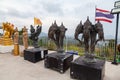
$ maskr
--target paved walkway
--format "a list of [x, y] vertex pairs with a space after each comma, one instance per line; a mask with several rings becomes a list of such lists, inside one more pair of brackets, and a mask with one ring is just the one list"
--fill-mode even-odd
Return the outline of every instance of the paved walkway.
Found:
[[12, 52], [12, 51], [14, 47], [14, 45], [6, 46], [4, 46], [0, 45], [0, 53], [3, 53]]
[[[23, 57], [18, 56], [14, 56], [9, 53], [4, 53], [6, 54], [0, 54], [0, 80], [74, 80], [70, 78], [70, 69], [67, 70], [64, 74], [60, 74], [59, 72], [53, 70], [47, 69], [44, 67], [44, 60], [36, 63], [32, 63], [23, 59]], [[104, 80], [120, 80], [120, 65], [112, 65], [111, 62], [106, 62], [105, 69], [105, 75]], [[75, 58], [78, 56], [74, 56]], [[51, 52], [50, 50], [49, 52]]]

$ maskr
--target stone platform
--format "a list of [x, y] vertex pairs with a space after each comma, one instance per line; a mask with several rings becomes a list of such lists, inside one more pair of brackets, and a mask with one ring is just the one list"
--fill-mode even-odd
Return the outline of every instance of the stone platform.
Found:
[[105, 73], [105, 60], [102, 60], [96, 59], [96, 62], [95, 63], [91, 63], [87, 64], [84, 62], [83, 61], [84, 57], [80, 57], [78, 58], [72, 62], [71, 63], [70, 70], [70, 74], [71, 78], [75, 79], [86, 80], [103, 80]]
[[72, 54], [64, 53], [65, 54], [61, 53], [53, 52], [55, 53], [48, 54], [45, 59], [44, 62], [45, 60], [44, 64], [46, 68], [48, 68], [53, 69], [61, 73], [64, 73], [70, 66], [70, 64], [73, 59], [73, 55]]
[[48, 50], [43, 48], [30, 48], [32, 49], [28, 49], [24, 50], [24, 59], [29, 61], [35, 63], [41, 60], [45, 59], [45, 57], [48, 53]]

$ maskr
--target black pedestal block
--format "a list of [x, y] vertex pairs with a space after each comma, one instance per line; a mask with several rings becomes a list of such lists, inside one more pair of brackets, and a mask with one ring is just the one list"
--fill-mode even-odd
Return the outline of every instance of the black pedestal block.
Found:
[[103, 78], [105, 74], [105, 61], [103, 60], [96, 59], [96, 63], [88, 64], [84, 63], [83, 61], [83, 57], [80, 57], [75, 60], [71, 62], [70, 70], [70, 74], [71, 78], [75, 79], [86, 80], [103, 80]]
[[47, 49], [39, 48], [31, 48], [33, 49], [28, 49], [24, 50], [24, 59], [29, 61], [35, 63], [41, 60], [45, 59], [45, 55], [48, 54], [48, 50]]
[[57, 53], [52, 53], [47, 55], [44, 61], [46, 61], [44, 63], [46, 68], [50, 68], [60, 72], [60, 73], [64, 73], [70, 66], [70, 64], [73, 59], [73, 55], [71, 54], [64, 53], [66, 54], [59, 53], [55, 52]]

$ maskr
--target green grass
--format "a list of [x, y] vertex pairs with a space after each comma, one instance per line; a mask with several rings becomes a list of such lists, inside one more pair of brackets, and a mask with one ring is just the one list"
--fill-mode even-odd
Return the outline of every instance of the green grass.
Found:
[[[77, 51], [80, 56], [82, 56], [84, 53], [84, 48], [73, 45], [71, 45], [67, 47], [67, 50]], [[64, 49], [66, 48], [65, 46]]]
[[[95, 53], [97, 57], [95, 58], [104, 59], [105, 59], [109, 61], [112, 61], [114, 56], [114, 46], [112, 41], [109, 45], [104, 46], [100, 48], [99, 47], [97, 48], [96, 46]], [[81, 46], [77, 44], [68, 43], [70, 44], [67, 44], [67, 51], [72, 50], [73, 51], [77, 51], [80, 56], [83, 56], [84, 54], [84, 45]], [[47, 40], [42, 39], [41, 38], [38, 42], [41, 47], [44, 47], [50, 50], [56, 50], [56, 46], [53, 41], [48, 40], [46, 39]], [[32, 45], [31, 42], [31, 40], [29, 40], [29, 44]], [[66, 50], [66, 45], [64, 45], [64, 50]], [[117, 53], [117, 55], [120, 55], [120, 53]], [[118, 61], [118, 56], [117, 59]]]

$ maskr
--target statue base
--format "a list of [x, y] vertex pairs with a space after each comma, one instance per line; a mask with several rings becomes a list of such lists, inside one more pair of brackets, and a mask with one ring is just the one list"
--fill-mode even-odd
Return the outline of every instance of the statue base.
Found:
[[63, 53], [59, 53], [55, 52], [55, 53], [48, 54], [45, 59], [45, 60], [44, 64], [46, 68], [50, 68], [57, 71], [61, 73], [64, 73], [70, 66], [70, 64], [73, 59], [73, 55], [71, 54]]
[[6, 46], [13, 45], [13, 40], [10, 38], [8, 38], [0, 37], [0, 45]]
[[80, 57], [78, 58], [72, 62], [71, 63], [70, 70], [70, 74], [71, 78], [75, 79], [86, 80], [103, 80], [105, 73], [105, 60], [102, 60], [96, 59], [96, 62], [93, 64], [87, 64], [83, 62], [84, 58], [85, 57]]
[[14, 44], [13, 54], [14, 56], [18, 56], [19, 54], [19, 44], [17, 43]]
[[96, 63], [95, 54], [90, 54], [86, 53], [84, 57], [83, 62], [87, 64], [92, 64]]
[[48, 50], [47, 49], [39, 48], [33, 48], [31, 49], [25, 49], [24, 52], [24, 59], [29, 61], [35, 63], [41, 60], [45, 59], [46, 54], [48, 54]]

